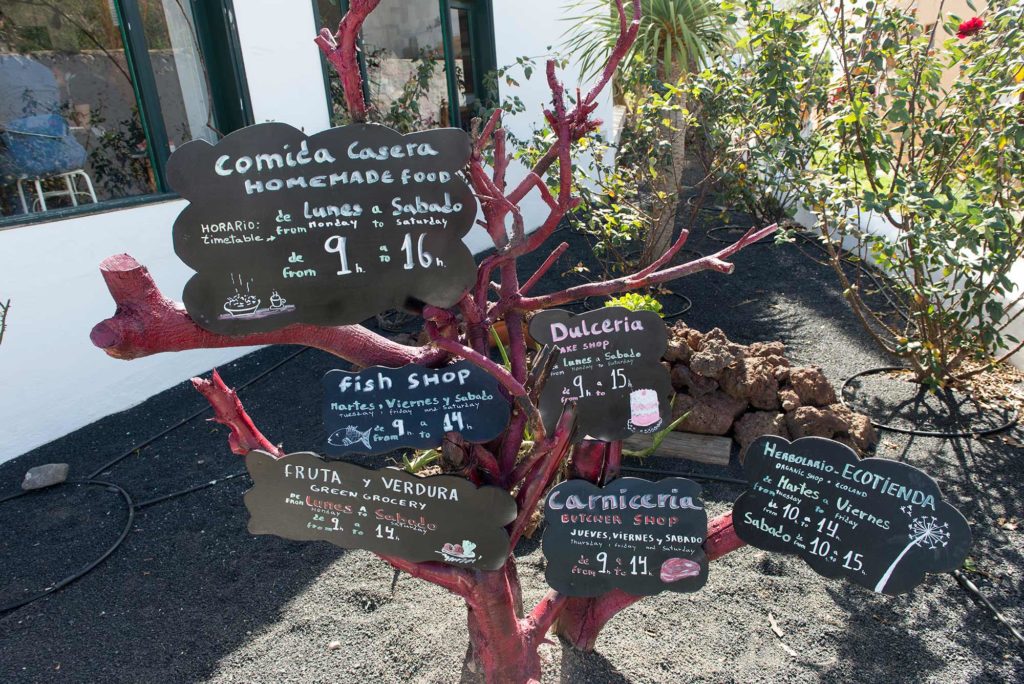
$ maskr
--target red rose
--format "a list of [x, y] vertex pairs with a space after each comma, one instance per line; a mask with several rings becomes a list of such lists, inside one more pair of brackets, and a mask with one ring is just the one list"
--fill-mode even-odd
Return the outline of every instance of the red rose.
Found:
[[974, 17], [961, 23], [958, 27], [957, 37], [962, 40], [979, 32], [985, 25], [984, 20], [979, 17]]

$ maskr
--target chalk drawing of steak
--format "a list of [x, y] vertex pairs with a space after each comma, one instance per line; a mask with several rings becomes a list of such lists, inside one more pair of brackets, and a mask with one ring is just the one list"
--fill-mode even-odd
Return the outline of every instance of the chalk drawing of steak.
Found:
[[700, 565], [693, 561], [683, 558], [671, 558], [664, 561], [660, 569], [660, 577], [663, 582], [668, 583], [678, 581], [685, 578], [697, 576], [700, 572]]

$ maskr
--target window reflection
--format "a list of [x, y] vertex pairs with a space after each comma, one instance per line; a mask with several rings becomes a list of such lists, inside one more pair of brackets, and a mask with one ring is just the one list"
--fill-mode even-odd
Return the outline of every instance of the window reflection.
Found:
[[[0, 5], [0, 216], [33, 213], [158, 192], [159, 186], [153, 163], [186, 141], [198, 138], [214, 141], [219, 136], [211, 113], [210, 92], [189, 1], [181, 0], [122, 0], [138, 8], [142, 26], [132, 28], [147, 52], [133, 64], [127, 59], [117, 7], [122, 5], [111, 0], [4, 0]], [[156, 91], [160, 112], [151, 112], [147, 127], [141, 115], [136, 95], [145, 87]]]
[[[370, 98], [372, 120], [383, 123], [403, 132], [450, 125], [451, 118], [448, 109], [448, 92], [444, 59], [444, 43], [438, 2], [434, 0], [384, 0], [367, 18], [362, 27], [362, 45]], [[336, 73], [331, 72], [331, 83], [334, 125], [346, 123], [343, 94]], [[330, 0], [319, 0], [320, 15], [324, 25], [336, 30], [341, 17], [338, 6]]]
[[155, 191], [146, 145], [116, 16], [109, 2], [101, 0], [61, 3], [44, 0], [7, 0], [0, 11], [0, 151], [0, 207], [4, 216]]
[[210, 91], [198, 44], [193, 18], [183, 0], [139, 0], [139, 6], [151, 63], [154, 74], [170, 150], [193, 139], [203, 139], [213, 142], [219, 137], [213, 121], [210, 103]]

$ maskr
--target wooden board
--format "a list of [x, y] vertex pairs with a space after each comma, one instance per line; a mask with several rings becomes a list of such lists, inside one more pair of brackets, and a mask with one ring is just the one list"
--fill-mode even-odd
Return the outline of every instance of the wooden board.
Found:
[[[664, 440], [655, 455], [661, 457], [681, 458], [712, 465], [727, 466], [729, 462], [732, 445], [732, 439], [725, 437], [673, 431]], [[636, 434], [623, 441], [624, 450], [639, 451], [650, 447], [653, 440], [652, 436]]]

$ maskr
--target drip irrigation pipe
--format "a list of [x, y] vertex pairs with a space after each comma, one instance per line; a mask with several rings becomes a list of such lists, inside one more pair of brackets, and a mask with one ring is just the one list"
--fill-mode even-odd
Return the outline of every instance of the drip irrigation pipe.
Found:
[[[710, 228], [705, 231], [706, 237], [711, 240], [717, 242], [730, 245], [736, 243], [735, 239], [731, 240], [716, 236], [714, 233], [729, 230], [739, 231], [744, 234], [748, 229], [741, 225], [737, 224], [725, 224], [727, 225], [715, 226]], [[774, 244], [772, 240], [762, 238], [762, 239], [747, 246], [770, 246]]]
[[138, 511], [163, 502], [204, 489], [246, 475], [249, 471], [242, 471], [216, 479], [168, 494], [159, 496], [139, 503], [134, 506], [135, 510]]
[[[876, 289], [886, 300], [895, 313], [908, 323], [912, 321], [902, 307], [898, 306], [893, 300], [885, 286], [881, 282], [874, 271], [864, 259], [851, 255], [855, 258], [841, 257], [840, 261], [852, 266], [857, 269], [869, 279]], [[831, 254], [815, 239], [801, 231], [796, 231], [794, 236], [822, 253], [826, 259], [832, 259]], [[820, 262], [811, 255], [803, 254], [820, 265], [831, 266], [828, 261]], [[839, 250], [850, 254], [847, 250]]]
[[961, 587], [975, 600], [979, 602], [992, 613], [996, 620], [1004, 626], [1019, 643], [1024, 644], [1024, 637], [1018, 629], [1010, 623], [1000, 611], [992, 604], [990, 600], [981, 593], [980, 589], [959, 570], [955, 570], [950, 573]]
[[[100, 556], [77, 572], [57, 582], [46, 589], [12, 603], [0, 607], [0, 614], [20, 608], [62, 588], [87, 574], [97, 567], [115, 551], [128, 536], [137, 511], [162, 502], [216, 485], [245, 475], [246, 471], [240, 472], [141, 502], [137, 504], [125, 489], [116, 484], [94, 479], [101, 473], [110, 469], [125, 459], [210, 410], [208, 405], [135, 445], [81, 480], [70, 480], [57, 486], [70, 485], [92, 485], [106, 487], [118, 492], [125, 501], [128, 513], [126, 524], [116, 541]], [[248, 387], [306, 351], [309, 347], [304, 347], [265, 369], [236, 388], [237, 391]], [[41, 490], [28, 490], [0, 497], [0, 504], [23, 497]]]
[[[125, 489], [113, 483], [91, 479], [68, 481], [64, 484], [100, 486], [117, 492], [126, 503], [127, 519], [119, 536], [100, 556], [76, 572], [55, 583], [43, 590], [36, 593], [0, 607], [0, 615], [24, 606], [61, 589], [87, 574], [106, 560], [122, 543], [126, 538], [131, 530], [134, 519], [136, 507], [131, 497]], [[9, 501], [44, 490], [30, 490], [13, 494], [0, 499], [0, 504]]]
[[[868, 414], [871, 424], [878, 428], [898, 433], [924, 437], [947, 438], [967, 438], [984, 436], [1001, 432], [1016, 424], [1018, 417], [1017, 409], [1013, 409], [1009, 418], [1004, 424], [995, 427], [974, 431], [957, 431], [951, 432], [922, 430], [891, 425], [877, 421]], [[866, 413], [865, 409], [847, 404], [846, 396], [852, 382], [860, 377], [894, 371], [908, 371], [908, 368], [887, 366], [868, 369], [852, 376], [843, 383], [839, 398], [841, 403], [850, 410]]]
[[623, 471], [636, 472], [666, 476], [681, 477], [727, 483], [732, 484], [747, 485], [748, 481], [744, 479], [710, 474], [685, 473], [681, 473], [673, 471], [636, 466], [628, 466], [622, 465], [619, 470]]
[[[88, 475], [85, 479], [92, 479], [111, 468], [130, 456], [168, 434], [181, 427], [210, 410], [211, 406], [207, 405], [198, 410], [140, 443], [133, 446], [118, 456]], [[248, 387], [309, 349], [308, 347], [304, 347], [282, 359], [235, 388], [236, 392]]]

